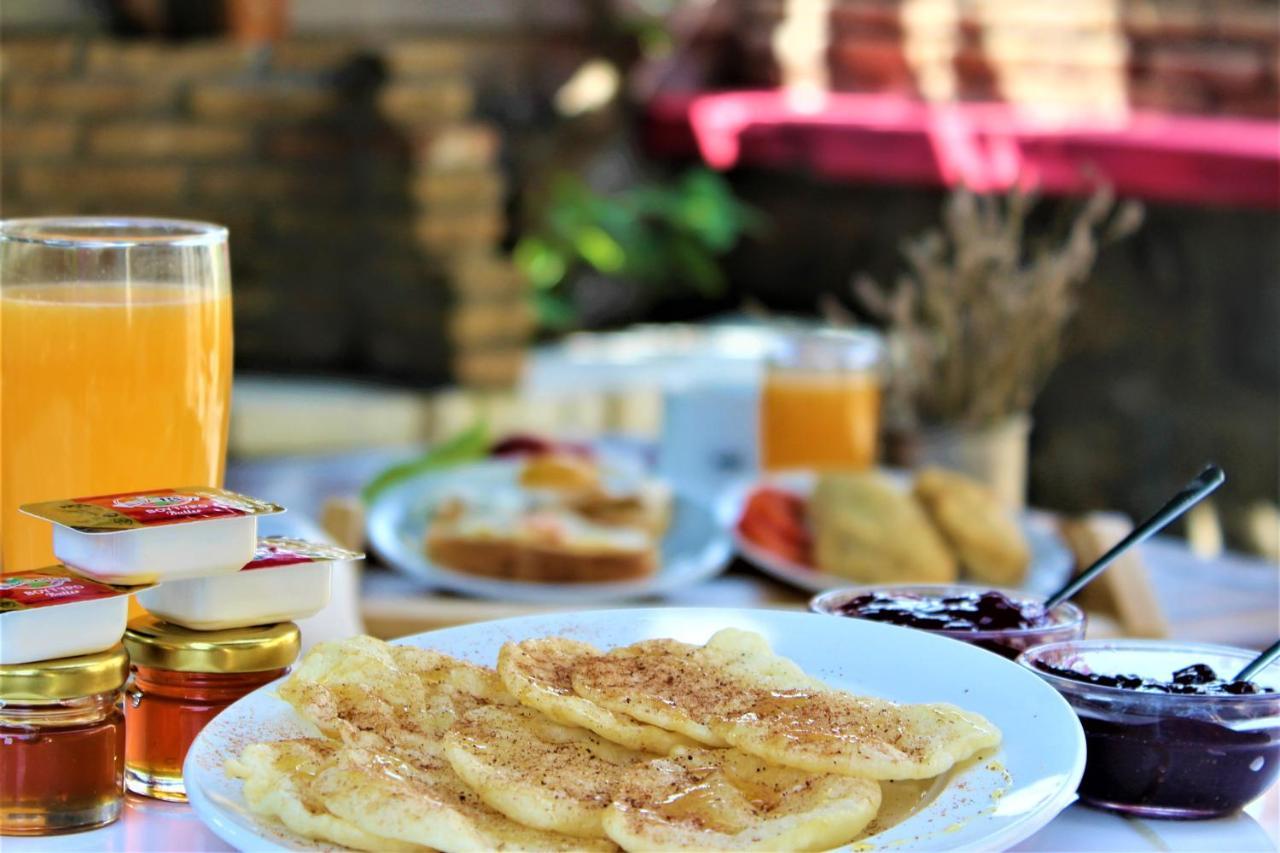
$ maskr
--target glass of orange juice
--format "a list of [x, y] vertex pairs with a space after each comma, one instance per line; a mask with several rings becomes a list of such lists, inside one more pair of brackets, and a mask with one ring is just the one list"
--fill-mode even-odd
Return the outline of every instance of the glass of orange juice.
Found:
[[117, 218], [50, 218], [0, 221], [0, 570], [13, 573], [54, 563], [49, 525], [18, 513], [18, 506], [31, 502], [182, 485], [221, 485], [224, 470], [232, 367], [232, 317], [226, 228], [189, 221]]
[[871, 467], [876, 459], [880, 419], [882, 344], [880, 336], [870, 331], [815, 330], [786, 333], [766, 364], [760, 398], [760, 434], [761, 464], [764, 469], [862, 470]]

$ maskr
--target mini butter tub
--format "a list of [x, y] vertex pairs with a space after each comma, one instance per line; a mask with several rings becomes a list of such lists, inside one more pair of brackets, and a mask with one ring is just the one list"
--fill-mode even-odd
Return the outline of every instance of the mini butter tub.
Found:
[[83, 578], [62, 566], [51, 567], [0, 576], [0, 665], [14, 665], [91, 654], [109, 649], [119, 643], [127, 624], [128, 596], [139, 588], [118, 586]]
[[80, 574], [105, 582], [134, 585], [237, 572], [253, 559], [257, 538], [257, 517], [284, 511], [281, 506], [212, 487], [185, 487], [29, 504], [20, 508], [25, 514], [53, 523], [53, 549], [59, 560]]
[[140, 594], [139, 601], [149, 612], [170, 623], [197, 630], [219, 630], [288, 621], [309, 617], [320, 611], [329, 602], [332, 566], [336, 562], [360, 559], [365, 555], [334, 546], [280, 537], [260, 539], [254, 559], [236, 573], [184, 580], [159, 585]]

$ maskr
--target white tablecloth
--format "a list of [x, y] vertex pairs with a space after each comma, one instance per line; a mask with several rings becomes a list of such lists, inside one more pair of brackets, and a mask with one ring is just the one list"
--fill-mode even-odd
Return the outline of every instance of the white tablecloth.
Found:
[[[1197, 558], [1177, 541], [1158, 537], [1142, 546], [1157, 592], [1178, 638], [1224, 643], [1261, 644], [1280, 633], [1280, 611], [1276, 610], [1280, 571], [1266, 563], [1227, 555], [1210, 561]], [[1126, 818], [1077, 805], [1071, 806], [1040, 832], [1013, 848], [1020, 851], [1274, 851], [1280, 835], [1280, 789], [1273, 788], [1266, 796], [1236, 818], [1201, 822], [1160, 821]], [[111, 826], [88, 832], [44, 838], [3, 838], [0, 842], [2, 853], [29, 851], [115, 851], [181, 853], [188, 851], [224, 851], [232, 849], [205, 828], [188, 806], [130, 797], [123, 819]], [[305, 515], [290, 513], [273, 522], [269, 533], [316, 536], [318, 531]], [[312, 634], [349, 635], [350, 613], [344, 610], [318, 616]]]
[[[1275, 851], [1275, 843], [1259, 820], [1250, 814], [1214, 821], [1158, 821], [1125, 818], [1074, 804], [1038, 833], [1013, 848], [1018, 851], [1228, 851]], [[32, 839], [4, 838], [0, 845], [6, 853], [25, 851], [112, 851], [182, 853], [233, 850], [202, 825], [188, 806], [151, 801], [130, 796], [123, 819], [108, 828], [78, 834]], [[1264, 805], [1272, 806], [1270, 813], [1274, 822], [1274, 804], [1263, 801], [1248, 811], [1260, 813]]]

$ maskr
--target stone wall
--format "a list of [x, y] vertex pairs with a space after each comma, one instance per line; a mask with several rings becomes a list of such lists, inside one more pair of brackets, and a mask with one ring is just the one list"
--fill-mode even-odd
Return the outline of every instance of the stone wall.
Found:
[[247, 47], [224, 41], [177, 43], [7, 34], [0, 44], [0, 208], [5, 216], [107, 213], [189, 217], [223, 222], [231, 227], [238, 363], [241, 367], [367, 373], [435, 384], [455, 378], [469, 384], [502, 385], [515, 377], [532, 327], [519, 279], [499, 247], [507, 231], [501, 133], [492, 123], [476, 118], [477, 80], [492, 58], [511, 48], [502, 38], [419, 38], [363, 43], [336, 37], [286, 41], [273, 46]]
[[1055, 106], [1103, 111], [1133, 107], [1186, 112], [1272, 117], [1280, 114], [1280, 5], [1274, 0], [853, 0], [740, 0], [738, 34], [749, 60], [743, 65], [751, 82], [770, 85], [791, 79], [824, 78], [833, 90], [899, 91], [941, 99], [1003, 100], [1042, 108]]

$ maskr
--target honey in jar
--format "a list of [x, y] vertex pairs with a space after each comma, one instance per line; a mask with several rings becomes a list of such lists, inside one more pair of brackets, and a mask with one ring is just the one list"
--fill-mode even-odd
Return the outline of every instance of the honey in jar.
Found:
[[43, 835], [87, 829], [108, 824], [118, 819], [122, 808], [125, 735], [120, 703], [129, 663], [125, 649], [119, 644], [107, 650], [75, 657], [0, 666], [0, 835]]
[[150, 615], [132, 619], [123, 639], [132, 661], [132, 674], [126, 690], [125, 715], [127, 723], [124, 782], [130, 792], [165, 800], [186, 801], [182, 775], [183, 761], [197, 734], [213, 717], [244, 695], [286, 674], [299, 653], [300, 635], [295, 624], [286, 622], [263, 626], [202, 632], [163, 622]]

